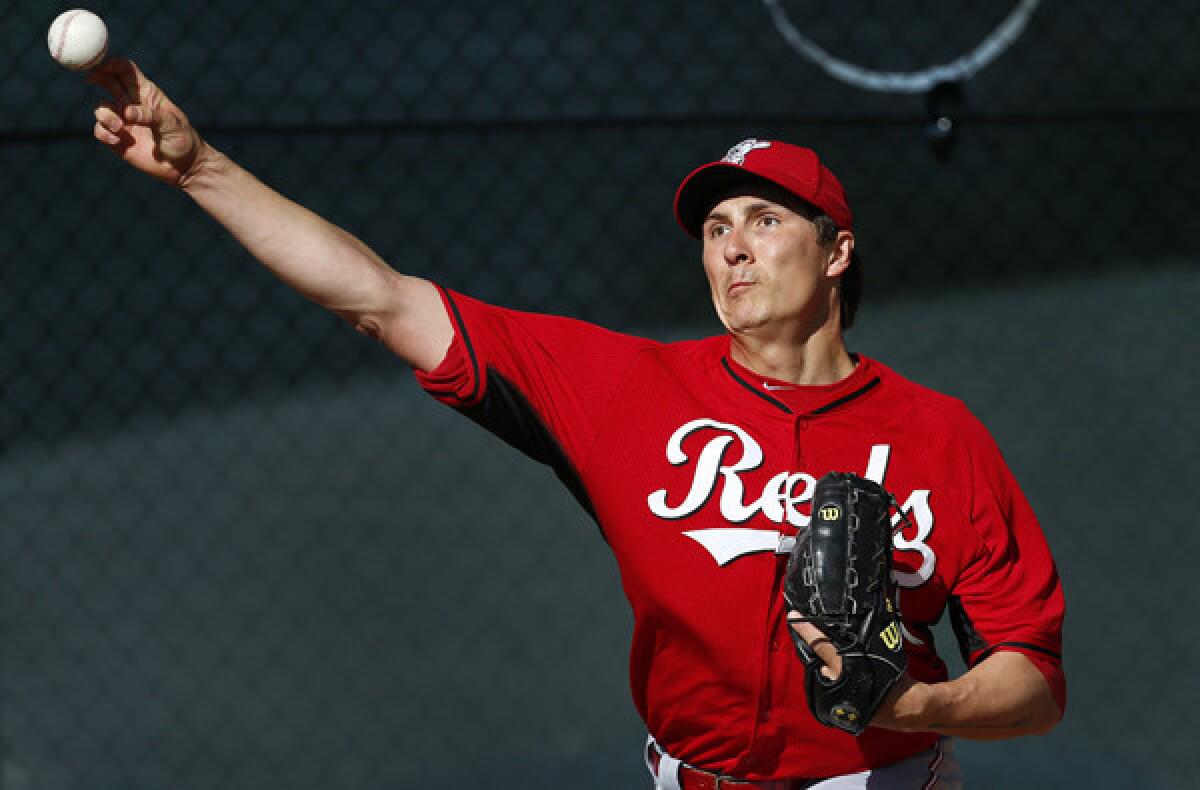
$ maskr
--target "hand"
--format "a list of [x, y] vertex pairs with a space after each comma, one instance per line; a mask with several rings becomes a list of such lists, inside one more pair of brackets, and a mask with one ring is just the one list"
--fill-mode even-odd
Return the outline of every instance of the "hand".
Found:
[[[888, 693], [870, 720], [870, 726], [903, 731], [921, 731], [921, 726], [914, 723], [912, 713], [918, 693], [926, 686], [919, 684], [905, 672]], [[826, 635], [813, 624], [799, 619], [801, 615], [794, 611], [788, 613], [788, 623], [797, 635], [807, 643], [825, 664], [820, 670], [822, 675], [831, 680], [836, 680], [842, 672], [842, 660], [836, 648]]]
[[137, 169], [173, 186], [181, 186], [195, 170], [207, 147], [181, 110], [128, 59], [112, 59], [89, 73], [88, 80], [103, 87], [112, 96], [112, 100], [104, 102], [95, 109], [94, 136], [125, 161]]
[[801, 639], [810, 646], [820, 659], [824, 662], [825, 666], [821, 668], [821, 673], [830, 680], [835, 680], [840, 676], [842, 667], [842, 660], [831, 640], [818, 628], [814, 625], [801, 619], [801, 615], [797, 612], [791, 610], [788, 614], [788, 621], [790, 626]]

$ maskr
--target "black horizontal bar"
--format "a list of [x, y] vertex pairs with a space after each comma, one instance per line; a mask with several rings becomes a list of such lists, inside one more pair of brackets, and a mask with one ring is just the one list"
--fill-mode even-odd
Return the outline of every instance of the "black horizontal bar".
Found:
[[[409, 133], [490, 131], [514, 131], [665, 127], [758, 124], [786, 124], [828, 126], [921, 126], [930, 120], [925, 113], [900, 114], [706, 114], [593, 116], [576, 118], [432, 119], [404, 119], [365, 123], [312, 123], [196, 124], [206, 136], [239, 136]], [[1105, 109], [1043, 113], [964, 113], [957, 118], [964, 124], [987, 126], [1199, 121], [1200, 108], [1177, 107], [1158, 109]], [[91, 126], [76, 128], [48, 128], [0, 132], [0, 146], [44, 142], [90, 139]]]

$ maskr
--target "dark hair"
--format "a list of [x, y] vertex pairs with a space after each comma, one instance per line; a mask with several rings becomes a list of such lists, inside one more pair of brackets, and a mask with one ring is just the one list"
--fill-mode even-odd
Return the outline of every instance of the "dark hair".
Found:
[[[842, 331], [848, 330], [853, 324], [856, 313], [861, 300], [863, 288], [863, 268], [857, 252], [852, 252], [849, 264], [841, 276], [840, 287], [840, 322]], [[831, 244], [836, 240], [839, 229], [834, 221], [825, 213], [816, 208], [815, 216], [809, 217], [816, 227], [818, 242], [823, 245]]]

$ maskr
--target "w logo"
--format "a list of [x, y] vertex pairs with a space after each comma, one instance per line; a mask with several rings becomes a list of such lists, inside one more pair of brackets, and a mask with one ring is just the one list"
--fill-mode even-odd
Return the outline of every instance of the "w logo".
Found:
[[880, 637], [886, 647], [890, 650], [895, 651], [900, 647], [902, 640], [900, 630], [896, 622], [891, 622], [884, 630], [880, 632]]

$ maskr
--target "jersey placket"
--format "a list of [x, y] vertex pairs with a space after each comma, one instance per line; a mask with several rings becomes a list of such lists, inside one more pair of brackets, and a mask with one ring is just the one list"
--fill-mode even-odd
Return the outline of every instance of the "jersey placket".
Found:
[[[776, 557], [770, 589], [770, 598], [765, 609], [763, 638], [761, 643], [764, 647], [761, 656], [760, 680], [757, 696], [753, 729], [747, 751], [754, 751], [760, 727], [769, 722], [773, 705], [772, 672], [777, 652], [790, 648], [790, 640], [786, 632], [780, 628], [780, 618], [777, 611], [782, 605], [782, 588], [789, 554], [783, 551], [783, 543]], [[793, 469], [803, 469], [802, 434], [807, 415], [797, 414], [783, 403], [775, 402], [776, 406], [790, 415], [791, 445], [789, 454]]]

